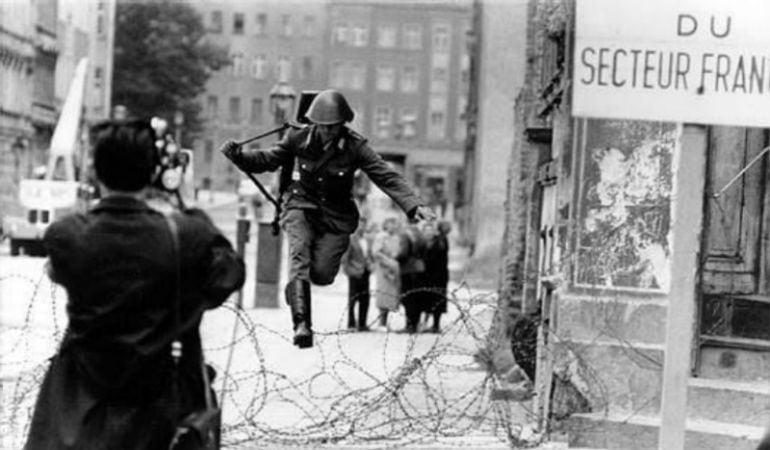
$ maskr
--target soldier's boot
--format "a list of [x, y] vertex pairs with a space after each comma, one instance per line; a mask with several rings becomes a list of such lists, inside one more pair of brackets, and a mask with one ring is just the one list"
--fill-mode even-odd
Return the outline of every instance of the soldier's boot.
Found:
[[308, 348], [313, 346], [313, 336], [311, 318], [311, 310], [310, 285], [309, 281], [296, 279], [289, 282], [286, 287], [286, 300], [291, 310], [294, 331], [293, 344], [301, 348]]

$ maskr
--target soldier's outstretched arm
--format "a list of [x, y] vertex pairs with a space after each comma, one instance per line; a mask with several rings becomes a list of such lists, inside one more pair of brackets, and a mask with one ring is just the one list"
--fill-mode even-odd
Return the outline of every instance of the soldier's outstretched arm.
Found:
[[270, 149], [260, 150], [244, 149], [243, 146], [232, 140], [228, 140], [221, 146], [220, 151], [243, 171], [253, 173], [257, 173], [274, 171], [293, 160], [294, 154], [288, 133], [281, 141], [275, 144]]
[[431, 210], [423, 205], [421, 200], [416, 196], [413, 190], [408, 184], [404, 177], [393, 169], [375, 152], [365, 143], [356, 149], [359, 159], [359, 166], [377, 186], [397, 203], [410, 219], [426, 220], [430, 220], [434, 218]]

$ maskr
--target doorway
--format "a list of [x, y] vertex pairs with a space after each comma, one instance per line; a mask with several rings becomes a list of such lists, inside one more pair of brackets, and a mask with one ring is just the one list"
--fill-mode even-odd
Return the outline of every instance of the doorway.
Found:
[[770, 351], [770, 278], [767, 271], [770, 266], [770, 219], [770, 196], [768, 192], [768, 155], [760, 156], [768, 142], [767, 131], [762, 129], [714, 126], [710, 129], [706, 177], [704, 226], [702, 239], [699, 320], [698, 361], [705, 348], [730, 348]]

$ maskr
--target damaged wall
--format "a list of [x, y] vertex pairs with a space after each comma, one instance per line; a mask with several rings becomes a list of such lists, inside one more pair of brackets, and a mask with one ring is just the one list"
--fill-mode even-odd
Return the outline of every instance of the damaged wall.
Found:
[[[510, 310], [508, 326], [512, 328], [517, 314], [523, 312], [537, 321], [542, 320], [543, 280], [548, 277], [554, 289], [550, 294], [549, 338], [539, 343], [541, 354], [550, 361], [555, 378], [551, 418], [589, 409], [597, 412], [658, 413], [670, 267], [672, 159], [678, 137], [676, 126], [667, 123], [578, 119], [571, 117], [570, 64], [574, 2], [570, 0], [531, 1], [529, 7], [528, 57], [525, 85], [517, 99], [514, 122], [518, 128], [510, 161], [506, 207], [506, 227], [500, 307]], [[541, 273], [542, 221], [553, 221], [555, 248], [549, 255], [551, 273]], [[538, 183], [547, 162], [555, 172], [555, 202], [542, 203], [543, 183]], [[541, 396], [548, 396], [551, 382], [538, 382]]]

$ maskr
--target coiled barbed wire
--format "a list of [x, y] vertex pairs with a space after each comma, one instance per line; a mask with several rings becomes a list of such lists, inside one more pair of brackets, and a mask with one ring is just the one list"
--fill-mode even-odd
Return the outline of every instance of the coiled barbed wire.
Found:
[[[315, 447], [334, 444], [358, 444], [381, 448], [397, 448], [434, 442], [443, 438], [461, 438], [452, 444], [463, 447], [463, 440], [477, 437], [506, 446], [525, 446], [520, 434], [530, 418], [527, 411], [512, 415], [510, 407], [493, 400], [489, 393], [501, 384], [488, 364], [479, 366], [476, 362], [497, 306], [494, 294], [473, 294], [468, 285], [462, 285], [445, 295], [451, 312], [440, 333], [399, 334], [391, 332], [358, 333], [342, 328], [348, 301], [339, 302], [340, 316], [337, 330], [317, 329], [315, 346], [308, 350], [295, 350], [291, 345], [290, 321], [283, 310], [281, 322], [274, 325], [260, 319], [263, 310], [244, 310], [229, 302], [210, 314], [216, 326], [202, 329], [206, 359], [219, 373], [213, 385], [225, 406], [222, 432], [224, 448]], [[38, 277], [16, 274], [0, 276], [0, 292], [14, 291], [15, 308], [24, 314], [0, 323], [0, 378], [2, 389], [0, 424], [1, 448], [22, 448], [40, 383], [64, 331], [61, 310], [66, 294], [41, 272]], [[227, 374], [224, 370], [226, 355], [233, 350], [236, 362]], [[222, 326], [235, 326], [236, 320], [240, 331], [235, 335], [222, 331]], [[302, 365], [303, 370], [286, 370], [287, 359]], [[297, 352], [276, 358], [275, 352]], [[366, 340], [365, 346], [352, 340]]]

